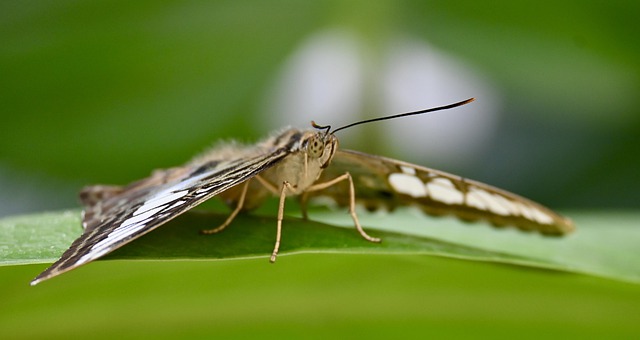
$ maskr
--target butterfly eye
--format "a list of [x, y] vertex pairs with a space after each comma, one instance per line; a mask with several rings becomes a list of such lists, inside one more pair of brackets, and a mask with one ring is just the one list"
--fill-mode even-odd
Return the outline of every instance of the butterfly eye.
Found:
[[313, 157], [317, 158], [322, 156], [324, 151], [324, 143], [322, 139], [316, 136], [310, 138], [307, 145], [307, 149], [310, 156]]

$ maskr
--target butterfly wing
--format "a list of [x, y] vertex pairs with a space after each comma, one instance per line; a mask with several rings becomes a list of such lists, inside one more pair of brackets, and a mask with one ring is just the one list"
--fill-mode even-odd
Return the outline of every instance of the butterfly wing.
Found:
[[[346, 172], [350, 173], [354, 181], [356, 201], [370, 210], [385, 208], [390, 210], [398, 206], [415, 205], [426, 213], [432, 215], [453, 215], [465, 221], [485, 220], [496, 226], [514, 226], [523, 230], [533, 230], [550, 235], [561, 235], [572, 231], [574, 227], [570, 220], [533, 201], [488, 185], [443, 172], [391, 159], [348, 150], [337, 150], [330, 166], [325, 169], [318, 182], [328, 181]], [[330, 197], [342, 206], [348, 206], [349, 199], [347, 183], [340, 183], [320, 191], [307, 193], [308, 197], [321, 196]]]
[[103, 256], [158, 227], [204, 201], [236, 185], [249, 179], [280, 161], [290, 153], [290, 148], [286, 146], [258, 156], [209, 161], [198, 167], [190, 166], [155, 172], [151, 177], [133, 183], [125, 187], [97, 186], [87, 188], [81, 194], [81, 199], [87, 206], [83, 214], [84, 233], [64, 252], [60, 259], [33, 280], [31, 286]]

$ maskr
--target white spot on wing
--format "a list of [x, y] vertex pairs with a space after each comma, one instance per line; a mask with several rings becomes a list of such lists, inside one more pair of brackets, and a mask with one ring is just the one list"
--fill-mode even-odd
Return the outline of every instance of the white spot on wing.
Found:
[[546, 213], [538, 209], [537, 207], [528, 205], [522, 202], [510, 202], [514, 210], [514, 215], [519, 215], [525, 218], [538, 223], [543, 224], [553, 224], [553, 218]]
[[481, 210], [487, 210], [487, 206], [486, 203], [485, 198], [482, 193], [486, 194], [487, 193], [476, 188], [471, 188], [467, 194], [466, 200], [468, 206], [474, 207]]
[[503, 207], [505, 211], [504, 215], [517, 215], [518, 207], [516, 203], [500, 195], [496, 194], [494, 194], [494, 198], [496, 201], [496, 203]]
[[411, 167], [404, 166], [400, 166], [401, 169], [403, 173], [411, 175], [415, 175], [416, 173], [415, 169]]
[[133, 215], [134, 216], [141, 214], [174, 201], [186, 195], [190, 190], [184, 190], [173, 192], [173, 188], [168, 188], [155, 194], [134, 212]]
[[553, 222], [553, 218], [551, 217], [547, 214], [534, 207], [532, 209], [535, 220], [542, 224], [550, 224]]
[[176, 201], [174, 204], [169, 207], [170, 208], [174, 208], [179, 206], [187, 202], [185, 201]]
[[109, 251], [108, 247], [103, 249], [97, 252], [92, 251], [87, 254], [83, 256], [77, 261], [76, 261], [75, 265], [80, 265], [98, 258], [102, 256], [108, 252]]
[[[515, 215], [517, 210], [522, 210], [522, 205], [518, 206], [504, 197], [497, 194], [493, 194], [478, 188], [471, 188], [467, 197], [467, 204], [482, 210], [489, 211], [495, 214], [504, 216]], [[530, 215], [528, 210], [526, 215]]]
[[522, 203], [519, 203], [519, 210], [521, 215], [527, 219], [534, 221], [535, 221], [533, 209], [532, 209], [528, 206]]
[[464, 194], [455, 188], [454, 184], [449, 180], [445, 178], [434, 178], [426, 184], [426, 189], [430, 197], [435, 200], [448, 204], [462, 204], [464, 201]]
[[400, 193], [409, 195], [413, 197], [426, 197], [427, 193], [426, 188], [423, 183], [420, 179], [414, 176], [403, 173], [394, 173], [389, 176], [388, 180], [391, 185], [393, 189]]
[[500, 215], [507, 216], [511, 214], [511, 212], [508, 208], [508, 207], [504, 205], [504, 198], [501, 196], [494, 194], [489, 194], [489, 197], [487, 202], [489, 207], [489, 210], [494, 213]]
[[143, 213], [138, 215], [134, 215], [134, 216], [124, 221], [120, 226], [115, 229], [115, 231], [118, 231], [119, 229], [128, 227], [130, 225], [135, 224], [143, 220], [144, 220], [162, 210], [167, 207], [164, 205], [147, 211]]

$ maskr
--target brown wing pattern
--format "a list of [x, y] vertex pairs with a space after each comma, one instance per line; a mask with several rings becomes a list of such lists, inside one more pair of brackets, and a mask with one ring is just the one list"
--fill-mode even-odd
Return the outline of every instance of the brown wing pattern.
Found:
[[[513, 226], [523, 230], [532, 230], [548, 235], [561, 235], [571, 232], [574, 228], [573, 223], [568, 219], [533, 201], [488, 185], [443, 172], [391, 159], [348, 150], [337, 151], [331, 164], [322, 174], [319, 182], [330, 180], [346, 172], [350, 173], [354, 180], [356, 201], [370, 210], [385, 208], [390, 210], [398, 206], [416, 205], [426, 213], [432, 215], [453, 215], [465, 221], [485, 220], [496, 226]], [[321, 196], [330, 197], [342, 206], [348, 206], [349, 200], [347, 183], [341, 183], [320, 191], [307, 193], [307, 198]]]
[[159, 176], [169, 172], [159, 172], [147, 179], [135, 182], [125, 187], [99, 186], [89, 187], [81, 193], [81, 198], [86, 205], [83, 218], [84, 233], [64, 252], [61, 258], [34, 279], [32, 285], [97, 259], [151, 231], [188, 210], [194, 206], [252, 177], [276, 163], [289, 153], [285, 147], [268, 154], [258, 157], [227, 162], [226, 166], [214, 167], [203, 171], [196, 169], [182, 176], [177, 176], [165, 182], [159, 180]]

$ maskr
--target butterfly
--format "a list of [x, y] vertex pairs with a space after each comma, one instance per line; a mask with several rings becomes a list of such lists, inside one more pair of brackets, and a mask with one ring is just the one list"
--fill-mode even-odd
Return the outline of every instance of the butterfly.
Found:
[[453, 215], [465, 221], [484, 220], [496, 226], [513, 226], [523, 230], [532, 230], [549, 235], [564, 235], [575, 228], [570, 220], [533, 201], [488, 185], [436, 170], [388, 158], [338, 148], [337, 131], [360, 124], [453, 108], [471, 102], [473, 98], [454, 104], [418, 111], [356, 122], [331, 131], [331, 126], [320, 126], [312, 121], [312, 129], [303, 130], [290, 128], [275, 134], [254, 145], [223, 144], [196, 158], [183, 166], [154, 171], [149, 177], [124, 186], [95, 185], [84, 188], [79, 195], [83, 204], [82, 225], [84, 231], [62, 255], [59, 259], [32, 281], [33, 285], [102, 257], [162, 225], [199, 204], [215, 196], [220, 198], [234, 210], [220, 226], [201, 232], [207, 235], [220, 232], [231, 223], [238, 213], [256, 208], [271, 196], [279, 197], [276, 238], [270, 261], [275, 262], [280, 245], [285, 199], [289, 196], [299, 196], [305, 218], [307, 201], [319, 197], [329, 197], [340, 206], [347, 207], [356, 229], [363, 238], [371, 242], [380, 242], [379, 238], [370, 236], [361, 226], [355, 210], [356, 203], [370, 210], [385, 208], [390, 210], [398, 206], [414, 205], [431, 215]]

